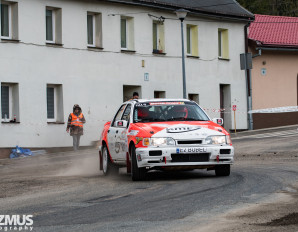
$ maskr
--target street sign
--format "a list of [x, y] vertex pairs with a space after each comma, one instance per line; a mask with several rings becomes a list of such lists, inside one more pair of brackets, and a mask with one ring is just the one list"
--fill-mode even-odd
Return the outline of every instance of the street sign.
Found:
[[240, 54], [240, 62], [241, 70], [253, 69], [252, 68], [252, 53], [242, 53], [244, 54]]
[[237, 106], [235, 105], [232, 106], [233, 111], [236, 111]]
[[144, 81], [149, 81], [149, 73], [144, 73]]

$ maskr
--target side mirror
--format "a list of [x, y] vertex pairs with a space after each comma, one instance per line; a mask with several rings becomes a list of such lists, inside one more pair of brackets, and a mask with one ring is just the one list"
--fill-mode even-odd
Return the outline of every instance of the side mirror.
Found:
[[124, 120], [120, 120], [116, 122], [117, 127], [126, 128], [128, 123], [128, 122]]
[[215, 118], [211, 120], [213, 121], [213, 122], [221, 126], [223, 125], [223, 119], [221, 118]]

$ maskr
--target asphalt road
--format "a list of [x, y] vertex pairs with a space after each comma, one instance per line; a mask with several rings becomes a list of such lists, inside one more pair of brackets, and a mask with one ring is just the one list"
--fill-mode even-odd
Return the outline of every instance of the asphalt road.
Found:
[[15, 160], [8, 160], [0, 161], [0, 214], [33, 214], [34, 226], [34, 231], [197, 231], [209, 224], [216, 225], [216, 217], [232, 210], [239, 209], [251, 204], [261, 203], [268, 200], [275, 201], [275, 193], [282, 192], [296, 192], [291, 186], [297, 181], [298, 173], [298, 137], [293, 131], [286, 136], [266, 136], [262, 138], [258, 135], [249, 137], [242, 136], [234, 138], [234, 145], [236, 149], [236, 160], [229, 177], [216, 177], [213, 171], [198, 170], [183, 172], [155, 172], [149, 173], [147, 181], [139, 182], [132, 182], [130, 177], [121, 169], [119, 175], [111, 177], [104, 177], [98, 170], [98, 159], [96, 150], [87, 150], [76, 153], [69, 152], [45, 155]]

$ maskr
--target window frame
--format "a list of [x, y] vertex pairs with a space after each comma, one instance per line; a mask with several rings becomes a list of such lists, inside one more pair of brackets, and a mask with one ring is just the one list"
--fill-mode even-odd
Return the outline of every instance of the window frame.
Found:
[[[49, 88], [53, 88], [54, 90], [54, 101], [53, 99], [54, 105], [54, 118], [48, 118], [48, 105], [46, 105], [47, 107], [47, 122], [57, 122], [58, 111], [57, 100], [58, 99], [57, 96], [57, 87], [54, 85], [47, 85], [46, 90], [47, 91], [48, 89]], [[46, 93], [46, 101], [47, 99], [48, 95], [47, 97], [47, 92]]]
[[[192, 36], [193, 30], [192, 32], [192, 27], [191, 25], [187, 25], [186, 28], [186, 36], [187, 34], [186, 38], [187, 36], [186, 40], [187, 42], [186, 51], [187, 55], [192, 55]], [[189, 48], [189, 53], [188, 50], [188, 46]], [[188, 31], [189, 29], [189, 33], [188, 35]]]
[[[165, 29], [164, 22], [155, 20], [153, 20], [152, 25], [152, 52], [155, 54], [165, 54]], [[154, 25], [156, 25], [156, 32], [154, 32]], [[155, 46], [154, 39], [156, 39], [156, 48]], [[154, 38], [154, 34], [156, 34], [156, 38]]]
[[[10, 89], [8, 89], [9, 93], [8, 95], [9, 99], [8, 98], [9, 110], [9, 117], [6, 119], [11, 120], [13, 119], [12, 113], [13, 103], [12, 86], [9, 84], [5, 83], [1, 83], [1, 88], [2, 86], [6, 86]], [[2, 103], [1, 104], [1, 121], [4, 122], [5, 122], [5, 118], [2, 118]], [[1, 97], [1, 102], [2, 102], [2, 98]]]
[[[128, 20], [127, 18], [122, 16], [120, 20], [121, 24], [120, 29], [121, 44], [120, 42], [121, 46], [121, 50], [128, 50]], [[122, 47], [122, 20], [125, 20], [125, 47]]]
[[[96, 47], [96, 17], [95, 13], [87, 12], [87, 46], [92, 47]], [[90, 44], [89, 41], [89, 29], [88, 20], [88, 16], [92, 16], [92, 42], [94, 43]]]
[[229, 36], [229, 29], [225, 28], [218, 28], [218, 58], [224, 60], [228, 60], [230, 59]]
[[223, 30], [218, 29], [218, 56], [219, 58], [223, 58], [223, 50], [222, 52], [223, 46], [222, 31]]
[[187, 57], [194, 57], [199, 58], [199, 26], [195, 24], [186, 24], [186, 53]]
[[[114, 125], [116, 121], [116, 117], [117, 117], [119, 113], [121, 113], [119, 121], [120, 119], [121, 121], [121, 119], [126, 108], [126, 105], [128, 104], [122, 104], [119, 108], [117, 112], [114, 117], [114, 118], [111, 124], [111, 127], [117, 127], [117, 125]], [[123, 107], [122, 114], [121, 112], [122, 106]]]
[[2, 20], [0, 16], [0, 23], [1, 21], [0, 27], [1, 31], [0, 32], [0, 38], [3, 39], [12, 39], [12, 14], [11, 10], [12, 12], [11, 4], [4, 2], [3, 4], [2, 2], [0, 7], [2, 12], [2, 5], [6, 5], [8, 6], [8, 36], [2, 36]]
[[[46, 43], [50, 43], [55, 44], [56, 42], [56, 10], [52, 8], [48, 8], [47, 6], [46, 11], [47, 14], [47, 11], [51, 11], [52, 13], [52, 40], [47, 40], [47, 18], [46, 20]], [[47, 15], [45, 16], [47, 17]]]
[[[121, 120], [127, 121], [129, 125], [129, 123], [132, 110], [132, 104], [127, 104], [124, 111], [123, 112], [122, 117], [121, 115]], [[130, 108], [130, 111], [128, 115], [126, 116], [128, 116], [128, 120], [124, 119], [125, 113], [128, 108]]]
[[[152, 29], [153, 35], [153, 40], [152, 43], [153, 41], [153, 50], [159, 50], [158, 47], [159, 36], [158, 23], [155, 21], [154, 20], [152, 26], [153, 24], [153, 31]], [[156, 41], [156, 48], [154, 48], [155, 47], [154, 40], [154, 23], [156, 26], [156, 39], [155, 37]]]

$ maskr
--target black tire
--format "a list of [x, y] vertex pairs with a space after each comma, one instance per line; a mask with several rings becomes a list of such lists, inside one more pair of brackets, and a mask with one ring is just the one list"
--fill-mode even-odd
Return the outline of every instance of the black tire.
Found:
[[216, 176], [229, 176], [230, 174], [230, 166], [229, 164], [227, 165], [219, 165], [215, 166], [215, 172]]
[[110, 157], [109, 152], [106, 146], [103, 146], [102, 153], [103, 170], [103, 173], [105, 176], [118, 174], [119, 170], [117, 166], [114, 165], [110, 159]]
[[145, 179], [146, 177], [146, 169], [144, 168], [138, 168], [136, 155], [136, 151], [134, 146], [132, 146], [130, 150], [131, 158], [131, 172], [132, 180], [135, 181], [140, 181]]

